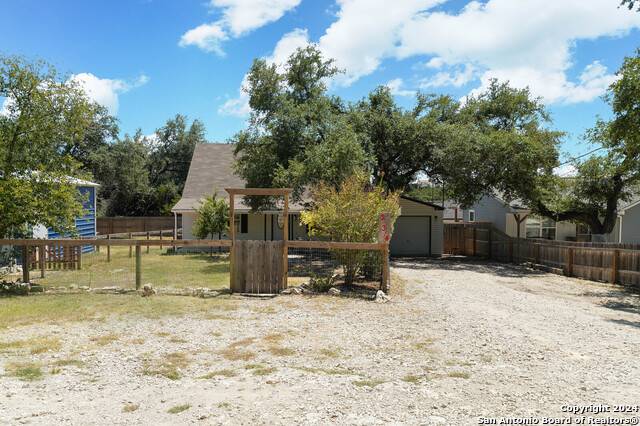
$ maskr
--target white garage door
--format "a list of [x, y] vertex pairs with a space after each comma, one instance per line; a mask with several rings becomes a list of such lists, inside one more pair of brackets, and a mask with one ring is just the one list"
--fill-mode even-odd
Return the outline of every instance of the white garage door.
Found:
[[430, 254], [430, 234], [431, 216], [401, 217], [396, 220], [390, 244], [390, 254], [396, 256], [425, 256]]

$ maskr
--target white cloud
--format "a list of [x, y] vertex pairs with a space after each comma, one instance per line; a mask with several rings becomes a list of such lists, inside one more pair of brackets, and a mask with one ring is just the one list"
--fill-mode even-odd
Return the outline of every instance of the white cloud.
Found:
[[420, 81], [421, 87], [452, 86], [458, 87], [480, 79], [483, 88], [493, 76], [520, 87], [529, 86], [534, 96], [542, 96], [547, 103], [558, 102], [567, 103], [589, 101], [602, 94], [613, 78], [601, 64], [594, 63], [584, 69], [584, 73], [573, 82], [567, 75], [573, 66], [576, 43], [581, 40], [591, 40], [601, 37], [619, 37], [640, 26], [640, 14], [617, 8], [604, 0], [535, 0], [521, 1], [505, 0], [471, 1], [458, 14], [432, 10], [444, 0], [337, 0], [337, 19], [319, 40], [319, 46], [327, 58], [336, 58], [336, 65], [347, 72], [339, 83], [347, 85], [378, 70], [386, 59], [424, 58], [418, 68], [428, 74], [430, 70], [439, 70], [436, 74]]
[[319, 40], [319, 46], [327, 58], [334, 58], [338, 67], [345, 70], [346, 74], [341, 79], [341, 83], [345, 85], [350, 84], [361, 77], [372, 73], [378, 68], [384, 58], [394, 56], [397, 49], [398, 37], [398, 31], [414, 16], [420, 12], [443, 2], [445, 0], [405, 0], [401, 1], [381, 0], [337, 0], [340, 9], [337, 15], [339, 19], [328, 28], [325, 34]]
[[397, 78], [390, 81], [386, 85], [390, 90], [392, 95], [405, 96], [414, 96], [416, 92], [409, 90], [401, 90], [401, 87], [405, 84], [401, 78]]
[[101, 79], [90, 73], [81, 73], [72, 76], [71, 80], [78, 83], [90, 99], [101, 105], [106, 107], [111, 115], [116, 115], [118, 111], [119, 105], [118, 95], [125, 93], [133, 89], [141, 86], [148, 82], [148, 76], [142, 75], [132, 82], [128, 82], [120, 79]]
[[213, 11], [222, 13], [222, 18], [215, 22], [201, 25], [186, 32], [181, 38], [179, 46], [183, 47], [194, 45], [207, 52], [213, 51], [220, 55], [224, 55], [220, 44], [232, 37], [237, 38], [265, 25], [278, 20], [288, 11], [297, 6], [301, 0], [209, 0], [208, 5]]
[[[264, 58], [268, 65], [275, 64], [279, 66], [283, 66], [291, 55], [300, 47], [305, 47], [309, 42], [307, 30], [296, 29], [285, 35], [276, 45], [272, 53], [269, 57]], [[231, 115], [244, 118], [249, 116], [251, 109], [249, 105], [249, 96], [242, 88], [247, 87], [248, 83], [247, 75], [245, 75], [242, 82], [239, 92], [238, 97], [227, 100], [223, 105], [218, 108], [218, 113], [222, 115]]]
[[470, 64], [465, 64], [465, 66], [460, 69], [454, 69], [450, 72], [446, 71], [437, 73], [432, 77], [421, 79], [420, 89], [425, 89], [433, 87], [451, 86], [460, 87], [474, 80], [478, 77], [478, 70]]
[[184, 47], [190, 45], [195, 45], [207, 52], [213, 51], [221, 56], [225, 56], [221, 48], [221, 42], [227, 40], [228, 37], [222, 27], [216, 23], [210, 24], [203, 24], [195, 28], [190, 30], [182, 36], [178, 46]]
[[573, 165], [569, 164], [566, 165], [557, 167], [553, 170], [554, 174], [558, 176], [565, 177], [569, 177], [576, 176], [577, 172], [577, 170]]

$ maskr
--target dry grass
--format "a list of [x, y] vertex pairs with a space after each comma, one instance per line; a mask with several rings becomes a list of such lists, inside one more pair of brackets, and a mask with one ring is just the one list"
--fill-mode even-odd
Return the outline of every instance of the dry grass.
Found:
[[268, 350], [271, 354], [279, 356], [291, 356], [296, 354], [296, 351], [290, 348], [283, 347], [277, 346], [270, 346]]
[[237, 372], [233, 370], [227, 369], [223, 369], [225, 370], [221, 370], [213, 372], [203, 376], [199, 377], [201, 379], [210, 379], [217, 376], [232, 377], [233, 377], [237, 376]]
[[240, 347], [247, 346], [251, 345], [255, 339], [256, 338], [246, 338], [235, 342], [229, 345], [229, 348], [236, 348]]
[[277, 369], [276, 367], [269, 367], [267, 368], [257, 368], [253, 370], [252, 374], [258, 376], [262, 376], [270, 374], [278, 370]]
[[40, 336], [30, 339], [0, 343], [0, 353], [5, 352], [9, 352], [13, 350], [18, 350], [24, 348], [29, 348], [30, 354], [40, 354], [48, 351], [61, 349], [62, 343], [59, 338], [53, 338], [45, 336]]
[[40, 379], [44, 374], [41, 368], [41, 364], [35, 363], [10, 363], [4, 367], [9, 372], [8, 376], [16, 377], [24, 381], [30, 381]]
[[133, 412], [139, 409], [140, 405], [138, 404], [128, 404], [123, 408], [123, 412]]
[[366, 387], [364, 386], [370, 387], [374, 387], [384, 383], [386, 382], [383, 380], [361, 380], [359, 381], [354, 381], [353, 384], [359, 387]]
[[471, 376], [467, 373], [461, 372], [453, 372], [446, 375], [449, 377], [456, 378], [460, 378], [467, 379]]
[[218, 353], [222, 355], [226, 359], [232, 361], [236, 361], [240, 360], [247, 361], [254, 358], [256, 355], [255, 353], [248, 350], [245, 350], [231, 347], [220, 350]]
[[181, 376], [180, 370], [186, 368], [190, 363], [190, 361], [186, 354], [182, 353], [171, 353], [166, 355], [161, 359], [153, 363], [149, 362], [145, 363], [145, 368], [142, 370], [142, 374], [146, 375], [155, 376], [157, 375], [165, 377], [171, 380], [179, 380]]
[[187, 410], [192, 406], [189, 404], [184, 404], [186, 405], [175, 406], [171, 408], [167, 411], [170, 414], [177, 414]]
[[106, 335], [90, 338], [90, 341], [100, 346], [103, 346], [108, 345], [120, 339], [120, 335], [114, 334], [108, 334]]
[[[159, 296], [143, 298], [136, 294], [109, 294], [76, 293], [72, 294], [44, 294], [25, 297], [0, 298], [0, 318], [2, 318], [2, 327], [12, 327], [22, 325], [51, 323], [56, 324], [63, 324], [93, 320], [102, 320], [112, 316], [137, 316], [145, 318], [157, 319], [166, 316], [179, 316], [195, 313], [206, 313], [223, 309], [234, 309], [237, 302], [227, 297], [220, 297], [213, 299], [207, 299], [173, 296]], [[0, 344], [0, 350], [11, 347], [12, 341], [7, 344]]]

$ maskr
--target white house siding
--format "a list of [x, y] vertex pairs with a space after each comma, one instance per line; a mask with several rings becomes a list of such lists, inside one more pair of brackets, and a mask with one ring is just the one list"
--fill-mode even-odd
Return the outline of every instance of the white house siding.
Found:
[[194, 212], [193, 213], [183, 213], [182, 215], [183, 235], [183, 239], [190, 240], [195, 238], [192, 233], [192, 228], [198, 216], [198, 214]]
[[[443, 244], [443, 210], [436, 210], [434, 207], [402, 198], [401, 198], [399, 203], [401, 208], [401, 217], [423, 217], [430, 218], [431, 230], [430, 240], [431, 250], [431, 255], [441, 255], [443, 250], [442, 246]], [[406, 230], [401, 230], [398, 235], [402, 234]], [[429, 255], [428, 250], [424, 254], [425, 255]], [[402, 222], [396, 222], [396, 226], [401, 223]]]
[[[238, 215], [243, 214], [247, 214], [247, 233], [235, 232], [235, 239], [240, 240], [283, 240], [283, 230], [277, 226], [277, 218], [278, 214], [269, 214], [271, 213], [259, 214], [235, 213]], [[292, 214], [290, 217], [289, 225], [293, 230], [293, 239], [300, 239], [306, 240], [309, 238], [304, 225], [300, 223], [300, 214]], [[183, 213], [182, 219], [183, 221], [183, 239], [196, 239], [193, 235], [192, 228], [198, 216], [195, 212]], [[266, 218], [266, 235], [265, 232], [265, 216]], [[272, 232], [272, 219], [273, 221], [273, 235]]]

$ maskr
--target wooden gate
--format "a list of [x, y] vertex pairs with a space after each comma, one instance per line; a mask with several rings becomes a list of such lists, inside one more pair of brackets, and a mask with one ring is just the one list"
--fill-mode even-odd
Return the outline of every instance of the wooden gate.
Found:
[[460, 224], [446, 223], [444, 227], [443, 250], [443, 254], [464, 255], [465, 253], [465, 228], [464, 224]]
[[282, 280], [283, 276], [284, 248], [284, 241], [269, 241], [235, 240], [233, 254], [233, 275], [232, 291], [240, 293], [269, 294], [279, 293], [283, 288]]

